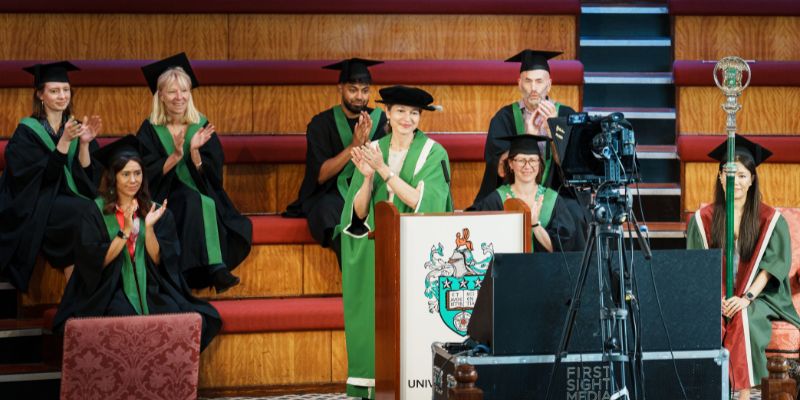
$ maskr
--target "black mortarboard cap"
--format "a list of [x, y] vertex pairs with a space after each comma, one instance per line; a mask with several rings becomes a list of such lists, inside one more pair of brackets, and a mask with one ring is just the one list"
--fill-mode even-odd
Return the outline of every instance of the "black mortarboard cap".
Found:
[[497, 139], [510, 142], [509, 153], [526, 154], [540, 154], [539, 142], [547, 142], [551, 141], [551, 138], [545, 136], [525, 134], [520, 135], [506, 136]]
[[403, 105], [420, 108], [424, 110], [433, 111], [438, 109], [430, 104], [434, 101], [432, 95], [421, 89], [414, 87], [410, 87], [399, 85], [381, 88], [379, 92], [381, 99], [376, 101], [380, 103], [398, 105]]
[[23, 68], [23, 70], [33, 75], [34, 77], [34, 88], [46, 82], [64, 82], [69, 83], [68, 72], [81, 70], [77, 67], [68, 61], [62, 61], [48, 64], [35, 64], [35, 65]]
[[191, 84], [192, 90], [200, 85], [199, 84], [190, 64], [189, 60], [185, 53], [180, 53], [175, 55], [147, 65], [142, 67], [141, 68], [150, 89], [154, 95], [158, 89], [158, 79], [167, 69], [174, 67], [181, 67], [191, 79]]
[[141, 144], [137, 137], [133, 134], [129, 134], [96, 150], [92, 153], [92, 157], [108, 168], [115, 159], [120, 156], [126, 154], [136, 155], [137, 157], [141, 157], [142, 149]]
[[336, 70], [341, 71], [339, 77], [338, 83], [356, 82], [361, 81], [371, 83], [371, 75], [368, 69], [368, 67], [383, 63], [383, 61], [369, 60], [357, 58], [351, 58], [336, 63], [324, 66], [323, 69]]
[[[743, 135], [735, 134], [735, 154], [743, 154], [749, 156], [754, 160], [754, 164], [757, 166], [770, 157], [773, 153], [762, 146], [747, 139]], [[727, 139], [708, 154], [708, 156], [720, 162], [727, 162]]]
[[548, 60], [562, 54], [562, 52], [556, 51], [545, 51], [526, 49], [504, 61], [509, 62], [521, 62], [520, 71], [521, 72], [532, 70], [543, 70], [550, 71]]

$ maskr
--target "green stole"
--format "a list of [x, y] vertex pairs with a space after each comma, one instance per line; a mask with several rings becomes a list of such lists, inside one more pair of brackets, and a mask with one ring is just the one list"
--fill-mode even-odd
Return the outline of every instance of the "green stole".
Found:
[[[543, 200], [542, 207], [540, 211], [539, 221], [542, 227], [547, 227], [552, 219], [552, 215], [558, 195], [555, 191], [549, 188], [539, 185], [539, 189], [537, 191], [537, 196], [543, 196]], [[503, 203], [507, 198], [517, 198], [508, 183], [497, 188], [497, 191]], [[535, 242], [535, 237], [531, 239]], [[533, 245], [532, 247], [532, 253], [533, 251]]]
[[[147, 276], [145, 254], [145, 237], [146, 229], [143, 229], [144, 219], [139, 218], [140, 227], [135, 247], [134, 254], [135, 263], [132, 263], [127, 247], [127, 240], [124, 246], [121, 253], [118, 257], [122, 257], [123, 263], [122, 262], [121, 275], [124, 294], [138, 315], [149, 315], [149, 310], [146, 299]], [[107, 214], [104, 213], [104, 201], [101, 197], [97, 197], [95, 202], [100, 211], [106, 226], [109, 238], [112, 242], [121, 229], [117, 220], [115, 213]]]
[[[198, 194], [201, 200], [202, 215], [205, 237], [207, 256], [209, 265], [222, 264], [223, 262], [221, 252], [218, 226], [216, 216], [216, 206], [214, 200], [210, 197], [200, 192], [192, 177], [186, 162], [186, 158], [190, 156], [190, 150], [191, 140], [195, 133], [205, 125], [208, 120], [202, 115], [200, 121], [196, 124], [190, 124], [187, 129], [183, 145], [184, 149], [184, 157], [175, 165], [175, 171], [178, 178], [183, 184]], [[168, 155], [174, 152], [175, 145], [171, 135], [167, 127], [162, 125], [153, 125], [159, 139], [165, 150]]]
[[[352, 143], [353, 132], [348, 123], [346, 116], [340, 104], [332, 108], [336, 125], [343, 147], [346, 148]], [[347, 195], [348, 183], [352, 177], [355, 167], [351, 160], [348, 162], [339, 174], [337, 178], [337, 189], [343, 198]], [[369, 134], [369, 139], [371, 140], [378, 127], [383, 110], [376, 108], [369, 114], [372, 121], [372, 128]]]
[[[67, 156], [67, 163], [63, 168], [67, 186], [72, 193], [77, 196], [88, 200], [89, 198], [81, 194], [78, 190], [71, 172], [71, 168], [74, 162], [76, 152], [77, 152], [79, 140], [73, 140], [70, 144]], [[33, 131], [51, 152], [56, 149], [56, 144], [54, 143], [52, 138], [39, 121], [30, 117], [21, 119], [20, 124], [25, 125]]]
[[[517, 135], [525, 134], [525, 126], [522, 111], [519, 102], [514, 102], [511, 106]], [[552, 151], [550, 145], [545, 145], [545, 167], [542, 176], [541, 182], [545, 183], [549, 182], [552, 159]], [[561, 103], [555, 102], [556, 112], [557, 116], [561, 106]]]

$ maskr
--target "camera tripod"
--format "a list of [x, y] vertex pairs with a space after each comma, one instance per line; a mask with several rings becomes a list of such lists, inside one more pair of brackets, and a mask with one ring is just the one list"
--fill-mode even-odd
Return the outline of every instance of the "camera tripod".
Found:
[[[581, 267], [573, 293], [549, 380], [546, 400], [550, 399], [556, 374], [563, 358], [567, 356], [569, 343], [572, 336], [592, 258], [592, 254], [596, 254], [599, 298], [603, 361], [608, 363], [610, 390], [610, 400], [622, 399], [631, 400], [631, 395], [626, 385], [626, 364], [630, 365], [627, 324], [629, 311], [626, 303], [631, 297], [631, 290], [628, 275], [628, 261], [623, 252], [624, 233], [623, 224], [630, 219], [635, 224], [635, 218], [628, 205], [629, 201], [620, 201], [618, 191], [612, 190], [597, 195], [592, 211], [593, 217], [590, 225], [587, 243], [582, 256]], [[612, 301], [607, 303], [604, 293], [604, 277], [607, 270], [610, 281], [609, 285], [612, 289]], [[651, 255], [649, 247], [641, 235], [640, 231], [636, 229], [641, 249], [645, 252], [645, 258], [649, 259]], [[612, 258], [615, 254], [620, 269], [615, 282], [612, 270]]]

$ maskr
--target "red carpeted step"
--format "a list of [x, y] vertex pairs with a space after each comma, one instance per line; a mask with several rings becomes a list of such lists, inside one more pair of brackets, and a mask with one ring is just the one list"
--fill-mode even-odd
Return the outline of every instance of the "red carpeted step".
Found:
[[[244, 300], [230, 300], [212, 301], [211, 303], [219, 312], [223, 322], [222, 333], [231, 333], [276, 332], [319, 330], [344, 330], [342, 297], [320, 297], [315, 298], [252, 299]], [[42, 320], [43, 328], [50, 329], [57, 308], [51, 308], [45, 311]]]
[[[677, 147], [679, 156], [682, 162], [717, 162], [709, 157], [708, 153], [719, 145], [727, 137], [722, 135], [689, 135], [683, 134], [678, 137]], [[747, 135], [748, 139], [769, 149], [773, 152], [773, 156], [767, 161], [770, 163], [796, 163], [800, 162], [800, 136], [773, 136]]]
[[[396, 84], [421, 85], [509, 85], [519, 77], [519, 65], [498, 60], [388, 60], [383, 64], [372, 67], [373, 83], [377, 85]], [[333, 85], [337, 80], [338, 72], [321, 68], [336, 60], [289, 61], [285, 60], [192, 60], [192, 66], [199, 80], [205, 86], [260, 85]], [[71, 60], [80, 70], [70, 74], [70, 82], [79, 87], [146, 86], [140, 67], [153, 60]], [[0, 88], [29, 88], [32, 77], [21, 69], [42, 60], [0, 61]], [[576, 60], [555, 60], [550, 62], [554, 85], [583, 85], [584, 65]]]

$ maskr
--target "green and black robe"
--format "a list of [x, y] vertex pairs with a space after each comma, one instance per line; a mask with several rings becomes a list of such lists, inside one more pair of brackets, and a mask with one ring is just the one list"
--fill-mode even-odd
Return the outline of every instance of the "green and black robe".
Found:
[[90, 210], [82, 214], [79, 237], [76, 247], [76, 259], [75, 270], [66, 288], [53, 323], [54, 330], [61, 331], [68, 318], [77, 317], [142, 315], [187, 312], [196, 312], [201, 315], [203, 323], [201, 338], [201, 349], [205, 348], [221, 328], [221, 319], [215, 308], [205, 301], [193, 297], [182, 275], [179, 263], [181, 250], [172, 213], [167, 209], [153, 228], [159, 245], [160, 252], [158, 265], [148, 256], [146, 249], [146, 231], [143, 218], [138, 219], [140, 226], [132, 258], [126, 245], [110, 264], [103, 266], [106, 254], [120, 227], [116, 215], [102, 213], [103, 201], [98, 197]]
[[[474, 204], [481, 200], [503, 184], [503, 180], [497, 173], [500, 156], [509, 150], [510, 142], [498, 138], [509, 136], [525, 134], [523, 111], [517, 101], [500, 109], [491, 120], [485, 144], [485, 169], [480, 189], [475, 198]], [[557, 166], [553, 161], [551, 146], [545, 146], [545, 168], [542, 178], [542, 185], [558, 190], [561, 185], [560, 176], [555, 170]], [[565, 105], [555, 102], [557, 117], [563, 117], [575, 113], [573, 109]], [[560, 138], [555, 134], [552, 139], [557, 142]]]
[[154, 126], [147, 119], [142, 123], [137, 136], [145, 150], [143, 155], [144, 169], [149, 181], [150, 192], [154, 201], [162, 202], [168, 199], [168, 207], [174, 212], [179, 238], [183, 245], [180, 264], [191, 288], [203, 288], [211, 285], [211, 273], [222, 266], [231, 270], [237, 267], [249, 254], [252, 241], [252, 222], [237, 211], [223, 187], [223, 174], [224, 156], [219, 137], [214, 133], [208, 142], [200, 148], [202, 163], [201, 170], [197, 169], [191, 159], [189, 146], [192, 136], [202, 127], [208, 123], [204, 116], [199, 123], [190, 125], [187, 129], [184, 142], [184, 158], [167, 173], [163, 174], [163, 165], [175, 147], [172, 138], [166, 126]]
[[[748, 291], [759, 272], [763, 270], [769, 273], [770, 279], [762, 291], [749, 306], [738, 313], [732, 319], [722, 322], [723, 344], [730, 352], [730, 379], [735, 390], [753, 387], [760, 384], [762, 378], [768, 376], [765, 351], [771, 337], [771, 324], [773, 320], [781, 319], [787, 321], [800, 328], [800, 319], [792, 303], [790, 283], [788, 277], [791, 265], [791, 242], [788, 224], [778, 211], [762, 203], [759, 217], [760, 233], [754, 254], [750, 260], [739, 260], [734, 281], [734, 295], [741, 297]], [[688, 226], [687, 239], [687, 249], [709, 249], [714, 205], [708, 205], [695, 212]], [[725, 270], [723, 267], [721, 281], [723, 289], [725, 285]], [[725, 262], [723, 253], [723, 266]]]
[[[420, 188], [420, 198], [415, 208], [407, 206], [397, 197], [389, 194], [386, 184], [377, 172], [373, 178], [373, 188], [367, 217], [361, 221], [354, 213], [353, 202], [364, 181], [364, 176], [356, 169], [347, 194], [341, 220], [336, 233], [341, 235], [342, 259], [342, 282], [348, 366], [347, 392], [349, 396], [374, 398], [375, 374], [375, 251], [374, 242], [366, 237], [374, 228], [374, 205], [382, 201], [391, 201], [401, 213], [427, 213], [452, 211], [452, 202], [448, 180], [450, 175], [449, 159], [446, 151], [441, 145], [427, 137], [422, 131], [416, 131], [398, 177], [413, 187]], [[391, 134], [377, 141], [383, 155], [384, 162], [388, 162]]]
[[[318, 182], [319, 173], [323, 163], [339, 154], [352, 143], [353, 131], [359, 118], [351, 119], [347, 118], [340, 104], [313, 117], [307, 126], [306, 137], [307, 141], [305, 175], [296, 200], [288, 206], [282, 216], [292, 218], [307, 218], [309, 229], [313, 238], [324, 247], [330, 247], [334, 228], [339, 224], [346, 194], [355, 169], [353, 162], [348, 162], [338, 175], [322, 183]], [[372, 119], [371, 140], [377, 140], [385, 136], [386, 117], [380, 108], [372, 109], [366, 108]]]
[[[540, 186], [540, 195], [544, 197], [539, 218], [540, 225], [545, 228], [553, 246], [553, 251], [579, 251], [583, 250], [584, 243], [576, 233], [574, 220], [563, 200], [554, 190]], [[504, 211], [504, 202], [509, 199], [517, 197], [509, 184], [501, 186], [480, 201], [472, 205], [467, 211]], [[536, 252], [545, 250], [532, 234], [532, 250]]]
[[[82, 168], [78, 159], [79, 139], [73, 140], [67, 154], [63, 154], [55, 149], [68, 117], [66, 115], [60, 130], [56, 134], [45, 126], [46, 122], [31, 118], [23, 118], [5, 148], [5, 167], [0, 178], [0, 270], [16, 288], [26, 292], [33, 271], [37, 255], [41, 253], [53, 267], [61, 268], [74, 264], [74, 242], [81, 213], [89, 207], [102, 173], [99, 163], [92, 161], [89, 167]], [[99, 148], [95, 140], [88, 145], [90, 152]]]

